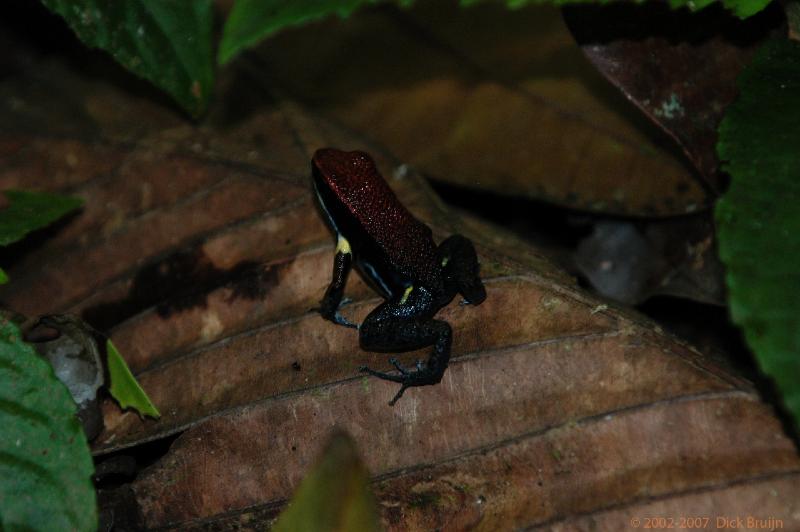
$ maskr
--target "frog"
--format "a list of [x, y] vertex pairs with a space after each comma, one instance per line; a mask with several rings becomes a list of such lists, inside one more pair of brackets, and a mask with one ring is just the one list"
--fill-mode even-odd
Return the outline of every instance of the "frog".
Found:
[[[404, 367], [394, 356], [388, 360], [397, 372], [378, 371], [365, 365], [358, 368], [361, 373], [400, 384], [400, 388], [388, 404], [394, 406], [408, 388], [440, 383], [450, 360], [453, 330], [448, 322], [434, 317], [460, 293], [463, 304], [480, 305], [486, 298], [486, 290], [480, 276], [479, 260], [473, 242], [460, 234], [453, 234], [436, 245], [431, 229], [409, 212], [380, 173], [372, 157], [364, 151], [345, 151], [333, 148], [321, 148], [313, 154], [311, 164], [313, 189], [322, 212], [336, 239], [332, 277], [317, 310], [322, 317], [338, 325], [358, 329], [360, 347], [369, 352], [403, 352], [432, 347], [427, 361], [417, 360], [413, 368]], [[347, 279], [354, 266], [384, 301], [368, 314], [360, 325], [351, 322], [340, 314]]]

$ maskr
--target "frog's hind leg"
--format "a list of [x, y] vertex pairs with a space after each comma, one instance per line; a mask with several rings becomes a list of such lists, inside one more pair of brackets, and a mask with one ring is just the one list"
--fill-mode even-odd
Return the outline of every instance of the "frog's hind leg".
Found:
[[399, 374], [381, 372], [362, 366], [360, 370], [376, 377], [400, 383], [401, 387], [389, 404], [394, 405], [408, 387], [430, 385], [440, 382], [449, 362], [452, 337], [452, 329], [448, 323], [438, 320], [403, 316], [408, 313], [408, 306], [387, 302], [376, 308], [363, 322], [360, 329], [360, 342], [363, 349], [375, 351], [408, 351], [428, 346], [434, 346], [427, 362], [418, 361], [415, 369], [404, 369], [395, 358], [389, 360], [398, 369]]
[[486, 292], [479, 275], [480, 268], [476, 252], [471, 241], [462, 235], [457, 234], [449, 237], [439, 245], [437, 252], [444, 275], [445, 287], [450, 294], [460, 293], [468, 303], [478, 305], [486, 299]]

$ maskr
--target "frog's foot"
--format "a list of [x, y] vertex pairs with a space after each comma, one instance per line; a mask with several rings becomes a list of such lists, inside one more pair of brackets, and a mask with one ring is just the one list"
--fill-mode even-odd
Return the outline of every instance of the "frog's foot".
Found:
[[456, 234], [449, 237], [441, 243], [437, 250], [445, 277], [445, 283], [449, 291], [458, 292], [471, 304], [478, 305], [486, 299], [486, 292], [479, 275], [480, 268], [476, 252], [471, 241], [465, 237]]
[[323, 318], [332, 322], [338, 325], [358, 329], [359, 327], [356, 323], [351, 322], [339, 313], [338, 309], [334, 311], [330, 311], [324, 308], [313, 309], [318, 311]]
[[389, 403], [391, 407], [398, 401], [409, 387], [422, 386], [435, 384], [441, 381], [442, 375], [425, 366], [419, 359], [416, 363], [416, 370], [410, 370], [402, 366], [396, 358], [392, 358], [388, 361], [400, 372], [400, 375], [377, 371], [365, 366], [361, 366], [358, 370], [381, 379], [399, 383], [401, 384], [401, 388]]
[[358, 325], [348, 320], [344, 317], [337, 311], [331, 318], [327, 318], [335, 323], [342, 326], [358, 329], [359, 327]]
[[370, 368], [366, 366], [360, 366], [359, 369], [360, 372], [365, 373], [381, 379], [399, 383], [404, 383], [409, 373], [407, 370], [398, 368], [402, 373], [398, 375], [377, 371]]

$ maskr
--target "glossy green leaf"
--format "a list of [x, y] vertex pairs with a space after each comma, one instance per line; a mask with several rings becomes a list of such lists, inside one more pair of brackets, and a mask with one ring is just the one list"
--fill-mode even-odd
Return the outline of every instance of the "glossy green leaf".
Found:
[[62, 16], [82, 41], [89, 46], [104, 49], [129, 70], [151, 82], [171, 95], [187, 112], [196, 117], [202, 114], [206, 108], [213, 84], [212, 13], [212, 0], [171, 1], [155, 0], [41, 0], [47, 7]]
[[127, 364], [111, 341], [106, 340], [107, 364], [111, 384], [109, 388], [110, 393], [123, 409], [132, 408], [141, 414], [155, 418], [159, 418], [160, 414], [131, 372]]
[[0, 270], [0, 284], [4, 284], [8, 282], [8, 277], [7, 275], [1, 267]]
[[[219, 64], [225, 64], [241, 51], [258, 43], [259, 41], [285, 27], [302, 24], [334, 14], [345, 17], [364, 4], [377, 3], [378, 0], [237, 0], [225, 24], [218, 54]], [[411, 4], [409, 0], [398, 2], [402, 4]]]
[[[719, 0], [725, 7], [733, 12], [741, 18], [746, 18], [757, 13], [766, 7], [770, 2], [770, 0]], [[512, 9], [522, 7], [529, 4], [541, 4], [550, 3], [558, 5], [581, 3], [593, 3], [606, 4], [616, 0], [506, 0], [506, 4]], [[673, 9], [686, 8], [692, 11], [698, 11], [716, 2], [718, 0], [669, 0], [669, 4]], [[486, 0], [461, 0], [462, 5], [470, 5]], [[637, 0], [640, 4], [642, 0]]]
[[84, 200], [78, 198], [48, 193], [20, 191], [6, 191], [4, 194], [11, 204], [7, 207], [0, 210], [0, 246], [8, 245], [23, 238], [27, 233], [46, 226], [82, 205]]
[[740, 96], [728, 109], [719, 130], [718, 154], [731, 178], [731, 188], [719, 202], [716, 211], [719, 235], [719, 253], [726, 266], [731, 313], [734, 321], [743, 328], [747, 342], [754, 352], [762, 369], [775, 380], [790, 411], [800, 421], [800, 43], [781, 39], [768, 42], [738, 79]]
[[381, 530], [376, 504], [369, 488], [369, 475], [358, 456], [354, 443], [346, 434], [336, 432], [328, 443], [319, 461], [302, 482], [289, 504], [272, 529], [275, 532], [289, 532], [311, 530], [322, 532], [367, 532]]
[[75, 415], [76, 407], [66, 387], [56, 378], [50, 365], [35, 353], [32, 347], [22, 341], [19, 329], [8, 320], [0, 318], [0, 530], [66, 530], [89, 531], [97, 528], [96, 497], [91, 479], [94, 469], [86, 438]]

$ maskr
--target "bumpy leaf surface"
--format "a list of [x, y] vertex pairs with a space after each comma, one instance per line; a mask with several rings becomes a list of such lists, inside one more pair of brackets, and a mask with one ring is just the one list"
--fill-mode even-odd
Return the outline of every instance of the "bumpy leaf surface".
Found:
[[4, 318], [0, 322], [0, 425], [2, 432], [0, 439], [0, 530], [70, 530], [87, 531], [96, 529], [97, 519], [94, 487], [90, 478], [94, 470], [86, 439], [75, 416], [75, 405], [66, 387], [56, 378], [50, 365], [36, 354], [32, 347], [23, 342], [18, 328]]
[[783, 393], [786, 406], [800, 420], [800, 278], [800, 148], [800, 43], [784, 40], [774, 40], [765, 45], [739, 79], [740, 97], [729, 109], [720, 127], [719, 154], [732, 178], [731, 187], [719, 203], [716, 212], [719, 228], [719, 252], [726, 265], [731, 312], [735, 321], [741, 326], [764, 371], [773, 377]]

